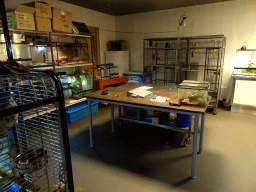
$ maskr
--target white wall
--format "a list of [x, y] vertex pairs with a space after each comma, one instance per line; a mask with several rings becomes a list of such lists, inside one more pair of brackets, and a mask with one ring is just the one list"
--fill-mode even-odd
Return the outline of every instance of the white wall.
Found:
[[[168, 37], [185, 36], [223, 35], [227, 37], [222, 86], [223, 89], [222, 98], [226, 98], [226, 96], [231, 95], [232, 85], [231, 77], [233, 69], [231, 62], [232, 57], [235, 55], [237, 49], [241, 47], [244, 41], [248, 41], [248, 48], [256, 48], [256, 17], [256, 5], [255, 0], [237, 0], [219, 3], [189, 7], [151, 12], [136, 14], [121, 16], [116, 17], [73, 5], [56, 0], [43, 0], [55, 7], [71, 12], [73, 16], [73, 21], [84, 22], [86, 25], [98, 27], [100, 28], [100, 37], [101, 63], [105, 63], [105, 56], [104, 54], [107, 48], [107, 42], [111, 40], [120, 39], [128, 40], [128, 48], [130, 52], [130, 58], [131, 70], [142, 70], [143, 62], [143, 38], [150, 38]], [[20, 4], [34, 1], [32, 0], [5, 0], [6, 10], [10, 11], [14, 9]], [[186, 19], [187, 25], [186, 27], [180, 27], [179, 33], [177, 33], [179, 20], [181, 15], [186, 15], [189, 17]], [[134, 32], [136, 33], [121, 33], [109, 32], [111, 31]]]
[[[101, 63], [104, 63], [105, 58], [104, 51], [105, 53], [107, 47], [106, 45], [108, 41], [115, 40], [115, 33], [113, 32], [103, 31], [102, 29], [108, 30], [115, 31], [115, 17], [113, 16], [98, 12], [88, 9], [77, 6], [63, 2], [56, 0], [42, 0], [45, 2], [51, 4], [52, 7], [55, 7], [72, 13], [73, 21], [82, 22], [89, 26], [99, 27], [100, 31], [99, 33], [100, 37], [100, 47], [101, 59]], [[6, 12], [11, 11], [18, 7], [18, 5], [26, 3], [36, 1], [34, 0], [5, 0]]]
[[[248, 44], [248, 48], [256, 48], [256, 0], [237, 0], [225, 2], [205, 5], [196, 6], [174, 9], [152, 12], [120, 16], [116, 17], [116, 30], [124, 32], [135, 32], [137, 33], [116, 33], [116, 39], [123, 39], [128, 41], [128, 48], [130, 52], [130, 64], [131, 70], [142, 70], [143, 62], [143, 38], [152, 38], [185, 36], [223, 35], [227, 38], [226, 45], [222, 86], [223, 90], [221, 99], [231, 95], [232, 87], [232, 80], [231, 76], [233, 71], [233, 67], [231, 64], [231, 60], [235, 54], [237, 49], [241, 47], [246, 40]], [[179, 33], [177, 32], [178, 28], [178, 23], [181, 15], [187, 15], [188, 18], [186, 19], [187, 25], [186, 27], [180, 27]], [[153, 33], [156, 32], [164, 32], [166, 31], [170, 31], [165, 33]], [[149, 34], [142, 34], [136, 32], [148, 33]]]

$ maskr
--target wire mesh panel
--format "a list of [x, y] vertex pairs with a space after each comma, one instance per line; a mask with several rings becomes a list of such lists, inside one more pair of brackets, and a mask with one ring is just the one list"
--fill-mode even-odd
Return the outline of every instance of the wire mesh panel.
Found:
[[[67, 163], [65, 156], [66, 151], [63, 145], [63, 129], [61, 122], [57, 89], [55, 82], [47, 75], [43, 73], [32, 73], [19, 76], [0, 76], [0, 111], [1, 115], [0, 124], [0, 191], [70, 191], [68, 185]], [[5, 115], [11, 110], [11, 115]]]

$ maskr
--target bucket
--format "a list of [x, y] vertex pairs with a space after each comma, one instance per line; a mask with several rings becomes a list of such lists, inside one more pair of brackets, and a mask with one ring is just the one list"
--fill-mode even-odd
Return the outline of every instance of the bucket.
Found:
[[190, 115], [183, 114], [179, 114], [178, 112], [177, 116], [178, 122], [178, 126], [181, 127], [189, 127], [190, 121]]

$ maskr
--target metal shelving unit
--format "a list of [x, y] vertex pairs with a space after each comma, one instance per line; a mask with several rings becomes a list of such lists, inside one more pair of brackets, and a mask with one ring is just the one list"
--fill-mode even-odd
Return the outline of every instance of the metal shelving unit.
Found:
[[[27, 30], [11, 29], [9, 32], [13, 52], [13, 56], [14, 60], [27, 67], [32, 69], [49, 70], [54, 72], [63, 74], [64, 72], [68, 75], [73, 75], [78, 68], [82, 68], [86, 75], [90, 75], [91, 81], [86, 81], [86, 83], [91, 83], [91, 85], [86, 87], [86, 91], [92, 91], [94, 88], [94, 76], [93, 63], [91, 41], [91, 37], [87, 35], [77, 35], [57, 33], [44, 32], [40, 32]], [[0, 60], [7, 60], [7, 52], [3, 51], [0, 55]], [[2, 39], [0, 46], [2, 46], [2, 50], [6, 50], [6, 47], [4, 43], [5, 39]], [[0, 31], [4, 32], [2, 28]]]
[[219, 101], [221, 80], [225, 46], [225, 37], [222, 35], [215, 35], [213, 36], [186, 37], [172, 38], [162, 38], [144, 39], [144, 58], [143, 62], [144, 74], [148, 73], [152, 73], [153, 78], [153, 83], [162, 84], [172, 84], [179, 85], [183, 80], [187, 80], [210, 81], [211, 87], [209, 94], [212, 98], [208, 107], [212, 109], [214, 115]]

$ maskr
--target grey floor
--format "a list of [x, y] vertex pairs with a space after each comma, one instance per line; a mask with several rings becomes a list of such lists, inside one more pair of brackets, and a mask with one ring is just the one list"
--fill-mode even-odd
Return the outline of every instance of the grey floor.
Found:
[[[202, 154], [198, 155], [197, 162], [197, 175], [196, 179], [190, 179], [192, 145], [185, 147], [179, 146], [185, 136], [180, 133], [154, 127], [140, 125], [132, 123], [127, 123], [121, 126], [116, 122], [116, 132], [111, 134], [110, 107], [99, 108], [99, 111], [93, 115], [94, 133], [94, 137], [95, 147], [89, 148], [88, 116], [87, 117], [69, 125], [69, 130], [75, 191], [96, 192], [100, 191], [109, 192], [153, 192], [186, 191], [211, 191], [226, 192], [230, 191], [241, 192], [256, 192], [256, 116], [245, 114], [235, 113], [222, 109], [218, 109], [216, 116], [207, 112], [205, 125], [204, 146], [204, 150]], [[118, 111], [115, 109], [116, 117]]]

